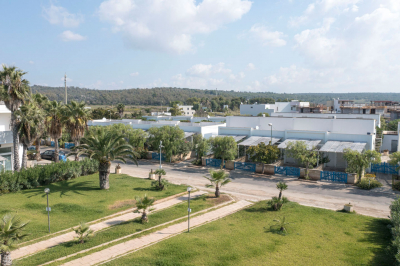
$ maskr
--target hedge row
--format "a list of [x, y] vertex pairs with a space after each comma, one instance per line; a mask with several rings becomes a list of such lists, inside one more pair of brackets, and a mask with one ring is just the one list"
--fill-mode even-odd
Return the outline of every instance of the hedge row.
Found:
[[391, 205], [390, 206], [390, 216], [392, 224], [392, 228], [391, 228], [393, 239], [392, 244], [393, 250], [394, 248], [395, 257], [397, 261], [397, 263], [400, 263], [400, 198], [396, 199], [398, 200], [393, 201]]
[[0, 193], [16, 192], [25, 189], [30, 189], [42, 185], [64, 180], [67, 180], [81, 176], [96, 173], [98, 170], [98, 161], [92, 160], [86, 158], [86, 159], [79, 161], [71, 161], [47, 164], [48, 165], [38, 165], [34, 167], [21, 170], [20, 172], [7, 171], [0, 174]]

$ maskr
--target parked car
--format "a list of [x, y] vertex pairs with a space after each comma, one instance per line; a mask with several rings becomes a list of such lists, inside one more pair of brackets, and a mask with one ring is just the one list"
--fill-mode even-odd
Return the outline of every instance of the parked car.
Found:
[[[48, 150], [41, 153], [41, 157], [42, 159], [46, 159], [54, 161], [55, 159], [55, 150]], [[59, 151], [59, 160], [66, 161], [66, 156], [64, 152], [63, 151]]]

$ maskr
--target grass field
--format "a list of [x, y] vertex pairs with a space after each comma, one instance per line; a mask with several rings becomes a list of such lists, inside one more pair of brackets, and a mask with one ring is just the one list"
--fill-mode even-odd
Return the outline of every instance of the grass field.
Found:
[[[95, 237], [91, 239], [83, 244], [79, 244], [74, 241], [62, 244], [24, 259], [17, 261], [17, 265], [21, 266], [26, 265], [40, 265], [47, 262], [52, 261], [58, 258], [91, 248], [110, 241], [132, 234], [136, 232], [140, 232], [146, 229], [183, 217], [186, 219], [187, 211], [187, 202], [184, 202], [169, 208], [149, 215], [149, 222], [145, 224], [140, 223], [140, 218], [121, 224], [112, 227], [108, 229], [96, 233]], [[196, 214], [196, 212], [209, 208], [221, 203], [229, 200], [229, 197], [225, 196], [220, 198], [208, 197], [200, 197], [192, 200], [191, 203], [192, 215]], [[106, 246], [73, 257], [63, 261], [50, 263], [51, 266], [60, 265], [67, 261], [75, 259], [108, 247]], [[123, 240], [124, 241], [139, 237], [152, 231], [148, 231]], [[159, 230], [161, 229], [156, 227], [153, 231]], [[120, 243], [115, 241], [114, 245]]]
[[[87, 176], [83, 176], [76, 179], [55, 183], [45, 186], [50, 188], [49, 203], [51, 210], [50, 215], [51, 231], [55, 232], [78, 225], [81, 222], [89, 222], [114, 213], [124, 210], [133, 206], [135, 196], [142, 196], [146, 194], [157, 199], [159, 199], [186, 191], [186, 186], [170, 185], [167, 190], [161, 191], [152, 190], [150, 180], [131, 177], [127, 175], [110, 175], [110, 190], [99, 190], [99, 183], [98, 174], [95, 174]], [[46, 203], [46, 196], [44, 192], [44, 187], [38, 187], [33, 189], [25, 190], [15, 193], [11, 193], [0, 196], [0, 215], [10, 212], [16, 212], [23, 218], [30, 221], [26, 229], [29, 234], [25, 241], [49, 234], [48, 233]]]
[[[280, 212], [275, 212], [266, 208], [265, 202], [260, 202], [247, 209], [211, 223], [202, 226], [149, 247], [110, 262], [104, 265], [240, 265], [332, 265], [394, 265], [393, 257], [387, 254], [385, 250], [390, 243], [391, 235], [387, 226], [390, 220], [373, 218], [350, 213], [338, 212], [322, 209], [302, 206], [295, 203], [287, 203]], [[273, 220], [283, 216], [291, 223], [288, 227], [288, 235], [283, 235], [272, 232], [269, 228], [274, 224]]]

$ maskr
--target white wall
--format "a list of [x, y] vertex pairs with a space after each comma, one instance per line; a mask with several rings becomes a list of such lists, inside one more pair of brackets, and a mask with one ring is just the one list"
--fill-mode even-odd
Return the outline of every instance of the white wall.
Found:
[[396, 145], [396, 150], [392, 150], [392, 141], [398, 141], [399, 137], [398, 135], [383, 135], [382, 145], [380, 149], [381, 152], [385, 150], [389, 150], [391, 152], [396, 152], [398, 149]]
[[271, 109], [270, 106], [270, 104], [241, 104], [240, 107], [240, 114], [243, 115], [249, 115], [256, 116], [260, 113], [266, 112], [266, 109]]

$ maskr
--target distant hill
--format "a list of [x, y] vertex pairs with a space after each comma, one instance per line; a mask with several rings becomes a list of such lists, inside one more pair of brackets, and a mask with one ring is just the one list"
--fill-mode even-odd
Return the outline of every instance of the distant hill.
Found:
[[[173, 88], [165, 87], [161, 88], [143, 89], [107, 90], [98, 90], [75, 87], [68, 87], [68, 100], [84, 101], [88, 104], [93, 105], [108, 105], [120, 103], [127, 105], [155, 105], [168, 104], [172, 101], [177, 101], [186, 102], [187, 99], [195, 97], [200, 98], [206, 98], [210, 99], [222, 96], [227, 99], [231, 99], [237, 97], [242, 97], [243, 99], [264, 98], [271, 98], [278, 101], [282, 101], [294, 99], [301, 101], [307, 101], [315, 103], [325, 103], [333, 98], [338, 98], [343, 99], [354, 100], [358, 103], [364, 102], [368, 102], [372, 100], [381, 100], [400, 101], [400, 93], [299, 93], [295, 94], [266, 92], [247, 92], [206, 90], [182, 88]], [[64, 101], [64, 87], [48, 87], [35, 85], [31, 87], [34, 93], [38, 92], [46, 96], [51, 100]]]

